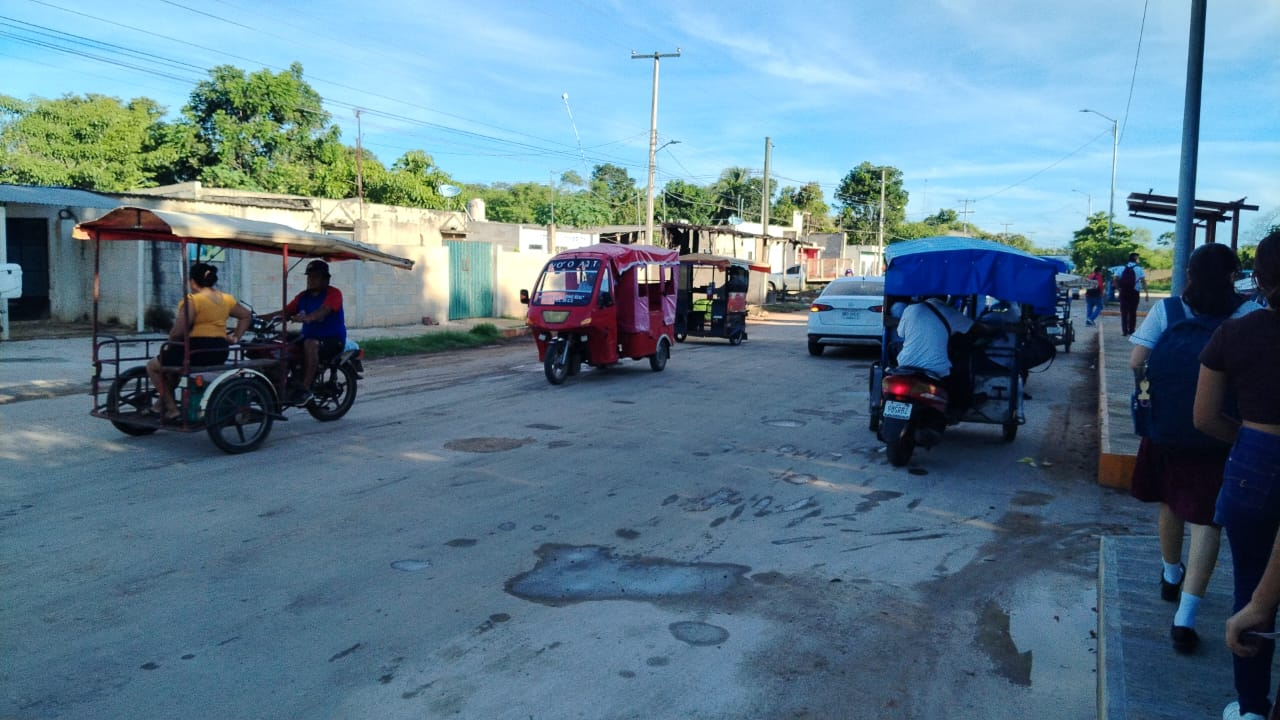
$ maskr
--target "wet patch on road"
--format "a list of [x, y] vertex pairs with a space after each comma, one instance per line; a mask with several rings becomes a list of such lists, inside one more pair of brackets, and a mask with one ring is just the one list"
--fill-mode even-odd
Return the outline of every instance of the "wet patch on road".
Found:
[[1047, 505], [1055, 496], [1045, 493], [1030, 491], [1018, 491], [1010, 502], [1011, 505], [1024, 507], [1039, 506]]
[[727, 641], [730, 635], [725, 628], [707, 623], [688, 621], [671, 623], [668, 627], [673, 637], [690, 645], [697, 646], [712, 646], [719, 645]]
[[533, 423], [525, 426], [525, 427], [530, 429], [553, 430], [558, 430], [562, 427], [554, 425], [542, 423]]
[[461, 452], [482, 453], [490, 453], [508, 451], [518, 448], [531, 441], [527, 439], [521, 439], [497, 437], [464, 438], [449, 441], [444, 444], [445, 449]]
[[545, 544], [536, 551], [538, 561], [534, 569], [510, 579], [504, 587], [508, 593], [526, 600], [552, 606], [559, 606], [594, 600], [630, 600], [654, 602], [679, 599], [707, 599], [728, 594], [746, 582], [744, 578], [750, 567], [724, 563], [685, 563], [662, 558], [631, 556], [615, 556], [610, 549], [599, 546], [573, 546], [558, 544]]
[[855, 511], [860, 513], [864, 513], [874, 509], [882, 502], [892, 500], [902, 496], [902, 492], [883, 490], [875, 490], [865, 495], [863, 501], [856, 506]]
[[1032, 651], [1019, 652], [1010, 633], [1010, 615], [993, 601], [988, 601], [979, 613], [977, 632], [977, 640], [979, 645], [995, 664], [997, 673], [1016, 685], [1031, 686]]
[[444, 543], [446, 546], [458, 548], [465, 547], [471, 547], [477, 545], [477, 540], [470, 538], [455, 538], [457, 539], [452, 539]]

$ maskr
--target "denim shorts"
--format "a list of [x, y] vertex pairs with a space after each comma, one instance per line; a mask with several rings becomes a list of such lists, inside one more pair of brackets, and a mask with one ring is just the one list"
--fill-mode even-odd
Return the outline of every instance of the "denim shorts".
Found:
[[1222, 487], [1216, 504], [1214, 524], [1224, 525], [1234, 519], [1269, 519], [1273, 522], [1280, 518], [1280, 436], [1241, 426], [1224, 470]]

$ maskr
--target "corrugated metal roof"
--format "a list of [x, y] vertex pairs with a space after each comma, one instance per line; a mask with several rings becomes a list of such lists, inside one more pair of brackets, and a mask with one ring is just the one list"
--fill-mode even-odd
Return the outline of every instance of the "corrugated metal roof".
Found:
[[82, 190], [66, 188], [39, 186], [0, 184], [0, 203], [105, 209], [112, 209], [122, 204], [119, 200], [113, 197]]

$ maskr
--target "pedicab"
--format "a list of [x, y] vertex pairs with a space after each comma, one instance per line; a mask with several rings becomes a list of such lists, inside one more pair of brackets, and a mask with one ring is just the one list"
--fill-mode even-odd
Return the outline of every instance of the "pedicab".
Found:
[[374, 261], [409, 270], [414, 262], [341, 237], [301, 231], [283, 225], [222, 216], [186, 213], [122, 206], [95, 220], [77, 224], [72, 237], [92, 242], [94, 255], [92, 416], [109, 420], [120, 432], [137, 437], [162, 429], [180, 432], [205, 431], [216, 446], [229, 454], [254, 450], [265, 441], [275, 421], [288, 419], [283, 412], [290, 407], [303, 407], [318, 421], [333, 421], [345, 415], [354, 401], [362, 368], [359, 348], [352, 343], [333, 357], [321, 359], [311, 390], [314, 396], [303, 401], [288, 390], [301, 374], [300, 357], [293, 349], [287, 318], [266, 322], [255, 316], [250, 330], [238, 345], [231, 345], [226, 363], [207, 366], [193, 365], [190, 340], [183, 340], [183, 364], [162, 368], [177, 380], [172, 385], [180, 417], [171, 420], [150, 412], [157, 397], [144, 366], [168, 340], [166, 336], [117, 336], [104, 333], [100, 308], [104, 246], [122, 242], [173, 243], [179, 247], [180, 275], [185, 290], [189, 262], [214, 247], [280, 256], [280, 308], [291, 298], [287, 283], [290, 265], [310, 259]]
[[751, 271], [768, 273], [768, 266], [737, 258], [708, 254], [696, 253], [679, 256], [680, 263], [675, 325], [675, 341], [684, 342], [689, 336], [727, 338], [731, 345], [738, 345], [748, 338], [746, 324]]
[[[869, 381], [870, 427], [885, 444], [891, 465], [906, 465], [915, 447], [931, 447], [940, 442], [945, 428], [962, 422], [1000, 425], [1005, 442], [1014, 441], [1019, 425], [1025, 422], [1023, 388], [1028, 370], [1053, 357], [1053, 342], [1044, 334], [1041, 318], [1053, 316], [1057, 299], [1056, 264], [1015, 248], [990, 241], [955, 237], [933, 237], [893, 244], [885, 249], [885, 322], [881, 359], [872, 366]], [[948, 353], [953, 365], [950, 378], [944, 379], [921, 368], [898, 366], [896, 357], [903, 344], [895, 329], [906, 304], [941, 297], [966, 316], [994, 329], [991, 335], [971, 343], [957, 335], [951, 336]]]
[[646, 245], [598, 244], [559, 253], [545, 264], [532, 291], [520, 290], [520, 301], [528, 306], [527, 317], [547, 381], [560, 386], [569, 376], [577, 375], [583, 365], [600, 368], [616, 365], [623, 358], [648, 359], [652, 371], [659, 372], [665, 368], [675, 335], [676, 305], [676, 272], [679, 262], [678, 251]]

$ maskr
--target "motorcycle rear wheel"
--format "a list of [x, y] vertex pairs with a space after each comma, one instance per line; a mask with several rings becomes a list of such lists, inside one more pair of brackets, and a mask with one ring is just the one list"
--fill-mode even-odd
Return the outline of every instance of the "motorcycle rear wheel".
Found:
[[909, 426], [900, 438], [886, 442], [886, 452], [890, 464], [895, 467], [902, 467], [908, 464], [915, 448], [914, 430]]
[[309, 414], [318, 421], [326, 422], [336, 420], [344, 416], [351, 409], [357, 394], [357, 380], [355, 371], [349, 366], [345, 364], [337, 367], [325, 367], [313, 385], [314, 401], [305, 407]]

